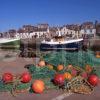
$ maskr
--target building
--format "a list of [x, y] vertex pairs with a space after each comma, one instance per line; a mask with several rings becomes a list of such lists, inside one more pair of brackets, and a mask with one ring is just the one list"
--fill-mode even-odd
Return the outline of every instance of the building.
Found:
[[3, 33], [0, 33], [0, 38], [3, 38]]
[[39, 29], [43, 29], [41, 28], [45, 29], [49, 27], [49, 24], [47, 23], [43, 23], [41, 24], [37, 24], [37, 26]]
[[49, 33], [49, 27], [45, 28], [47, 27], [43, 28], [45, 27], [40, 28], [35, 26], [27, 25], [25, 25], [17, 31], [16, 36], [17, 37], [22, 39], [31, 38], [36, 38], [45, 37], [49, 35], [46, 33]]
[[2, 34], [0, 34], [0, 37], [4, 37], [8, 38], [13, 37], [11, 38], [17, 37], [22, 39], [31, 38], [49, 38], [49, 39], [54, 37], [58, 35], [59, 33], [60, 32], [62, 36], [66, 36], [64, 37], [69, 38], [73, 37], [71, 38], [84, 37], [89, 37], [87, 38], [95, 37], [96, 31], [100, 36], [100, 23], [95, 23], [95, 24], [92, 22], [86, 22], [80, 25], [78, 24], [64, 25], [60, 27], [55, 27], [57, 26], [52, 27], [48, 26], [50, 25], [46, 23], [39, 24], [32, 26], [34, 25], [24, 25], [20, 28], [18, 30], [12, 29], [11, 28], [8, 32], [4, 32], [2, 36]]
[[8, 32], [3, 32], [3, 38], [10, 38], [10, 36]]
[[86, 22], [82, 24], [81, 27], [80, 33], [82, 36], [83, 37], [91, 38], [95, 37], [96, 33], [96, 29], [94, 23], [92, 22]]
[[59, 29], [60, 30], [55, 33], [58, 34], [59, 34], [59, 31], [60, 31], [61, 35], [68, 37], [72, 37], [73, 38], [78, 36], [79, 38], [79, 26], [77, 25], [64, 25], [64, 26], [59, 28]]
[[31, 32], [34, 30], [35, 26], [29, 25], [23, 25], [22, 29], [26, 32], [30, 33]]
[[56, 27], [52, 26], [54, 27], [49, 27], [49, 34], [48, 37], [50, 38], [52, 38], [58, 35], [55, 33], [58, 31], [57, 27]]
[[28, 32], [24, 32], [26, 31], [22, 28], [18, 29], [18, 30], [16, 34], [16, 37], [19, 38], [24, 39], [29, 38], [29, 33]]
[[46, 37], [49, 32], [49, 28], [37, 28], [33, 30], [34, 31], [30, 33], [30, 38], [37, 38]]
[[96, 28], [96, 34], [100, 36], [100, 22], [99, 24], [96, 20], [96, 26], [95, 24]]
[[10, 29], [8, 32], [9, 37], [14, 38], [16, 35], [16, 30], [14, 29]]

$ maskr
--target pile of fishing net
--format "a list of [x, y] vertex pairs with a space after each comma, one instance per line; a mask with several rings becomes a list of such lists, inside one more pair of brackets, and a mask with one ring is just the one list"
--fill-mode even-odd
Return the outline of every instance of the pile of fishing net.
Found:
[[[45, 90], [52, 89], [61, 89], [68, 92], [69, 91], [77, 93], [88, 94], [92, 92], [94, 88], [94, 83], [98, 81], [93, 82], [94, 78], [100, 76], [100, 72], [99, 67], [100, 63], [100, 59], [96, 58], [93, 51], [86, 51], [88, 52], [83, 51], [75, 52], [61, 51], [59, 52], [53, 51], [47, 54], [42, 54], [42, 59], [45, 63], [45, 64], [41, 66], [32, 64], [27, 67], [28, 71], [29, 72], [28, 77], [31, 76], [31, 80], [29, 77], [30, 80], [24, 83], [20, 80], [21, 75], [17, 76], [18, 75], [14, 75], [15, 77], [11, 82], [5, 83], [2, 78], [2, 76], [1, 75], [0, 84], [0, 91], [9, 91], [13, 94], [15, 95], [15, 93], [20, 92], [26, 91], [29, 92], [34, 92], [38, 93], [35, 90], [39, 90], [39, 92], [42, 88], [43, 90], [41, 93]], [[35, 80], [38, 80], [39, 87], [36, 83], [35, 85], [37, 86], [37, 89], [36, 88], [36, 87], [33, 87]], [[88, 80], [88, 78], [92, 75], [93, 75], [91, 81], [92, 81], [91, 85], [90, 82]], [[64, 80], [63, 78], [64, 75]], [[95, 86], [97, 85], [96, 83]], [[70, 64], [70, 68], [69, 66]], [[11, 73], [10, 75], [12, 75]], [[43, 88], [42, 86], [43, 84]]]
[[92, 66], [100, 66], [100, 59], [96, 58], [93, 51], [89, 51], [89, 49], [86, 53], [86, 51], [72, 52], [63, 51], [57, 52], [53, 51], [49, 53], [44, 56], [43, 57], [43, 58], [46, 62], [51, 64], [55, 66], [59, 65], [57, 64], [62, 64], [66, 66], [70, 64], [74, 66], [78, 66], [82, 67], [86, 65], [87, 64], [91, 65]]

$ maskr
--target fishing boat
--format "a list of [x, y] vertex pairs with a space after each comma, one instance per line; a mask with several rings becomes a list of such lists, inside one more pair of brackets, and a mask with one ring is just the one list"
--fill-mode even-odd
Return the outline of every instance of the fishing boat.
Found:
[[19, 48], [20, 46], [20, 38], [0, 38], [0, 48], [5, 49], [10, 48], [8, 49], [15, 48]]
[[61, 35], [59, 31], [59, 33], [58, 36], [56, 36], [49, 40], [46, 40], [46, 39], [42, 41], [40, 46], [40, 50], [44, 50], [42, 51], [47, 50], [77, 50], [81, 48], [83, 43], [83, 38], [77, 38], [79, 37], [75, 38], [76, 37], [72, 38], [74, 37], [68, 38], [67, 38]]

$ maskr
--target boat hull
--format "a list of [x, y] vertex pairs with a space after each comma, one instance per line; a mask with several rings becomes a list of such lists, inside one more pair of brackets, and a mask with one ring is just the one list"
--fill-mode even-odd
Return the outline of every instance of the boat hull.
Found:
[[63, 44], [49, 44], [41, 43], [40, 48], [41, 51], [54, 50], [77, 50], [81, 48], [82, 48], [83, 41], [79, 41], [81, 42], [76, 42]]
[[0, 48], [3, 49], [18, 49], [20, 46], [20, 40], [14, 40], [16, 41], [12, 41], [5, 43], [0, 43]]

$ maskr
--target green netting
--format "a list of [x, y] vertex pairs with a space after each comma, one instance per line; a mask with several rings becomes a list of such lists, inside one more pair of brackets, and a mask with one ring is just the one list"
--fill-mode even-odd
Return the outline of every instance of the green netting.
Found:
[[28, 68], [30, 69], [28, 69], [32, 76], [32, 80], [34, 81], [36, 79], [40, 79], [44, 81], [45, 83], [45, 85], [47, 89], [53, 89], [58, 87], [56, 86], [52, 83], [52, 79], [53, 79], [56, 72], [55, 70], [51, 70], [46, 66], [42, 67], [38, 67], [34, 65], [32, 65]]
[[17, 90], [26, 89], [30, 87], [31, 85], [31, 83], [22, 83], [17, 86], [16, 87]]
[[[94, 67], [95, 69], [94, 73], [98, 75], [99, 77], [100, 75], [100, 59], [96, 58], [93, 51], [89, 51], [89, 49], [87, 52], [83, 51], [76, 52], [72, 52], [62, 51], [58, 52], [54, 51], [45, 55], [44, 57], [43, 55], [43, 59], [47, 62], [45, 63], [48, 63], [54, 66], [54, 69], [56, 69], [57, 65], [62, 64], [65, 66], [70, 65], [68, 64], [72, 64], [74, 66], [83, 67], [87, 64], [88, 64]], [[55, 73], [56, 75], [56, 70], [50, 70], [47, 66], [41, 67], [36, 66], [34, 65], [30, 65], [28, 69], [32, 76], [32, 81], [34, 81], [36, 79], [42, 79], [45, 83], [47, 89], [58, 88], [51, 82], [54, 77]], [[0, 84], [0, 91], [12, 91], [14, 87], [14, 84], [4, 84], [1, 79]], [[26, 88], [31, 87], [32, 83], [31, 82], [27, 84], [22, 83], [17, 85], [16, 88], [16, 89], [20, 90]], [[64, 73], [64, 69], [63, 71], [59, 72], [60, 73]]]
[[1, 80], [0, 83], [0, 92], [11, 91], [12, 91], [13, 87], [13, 85], [11, 84], [4, 84]]
[[10, 83], [9, 84], [5, 84], [2, 82], [0, 82], [0, 92], [4, 92], [8, 91], [11, 92], [15, 90], [13, 89], [21, 90], [22, 89], [26, 89], [30, 87], [31, 85], [31, 83], [21, 83], [15, 86], [17, 87], [15, 88], [14, 84]]
[[32, 78], [35, 79], [44, 79], [49, 78], [50, 79], [55, 75], [55, 71], [54, 70], [50, 70], [47, 66], [43, 67], [36, 67], [35, 65], [31, 65], [29, 68], [29, 72], [32, 74]]
[[46, 62], [51, 64], [55, 66], [57, 66], [59, 64], [64, 64], [65, 66], [71, 64], [74, 66], [78, 66], [82, 67], [86, 65], [86, 64], [90, 64], [92, 66], [99, 66], [100, 64], [100, 59], [96, 58], [93, 51], [89, 51], [89, 49], [87, 52], [83, 51], [75, 52], [68, 52], [64, 51], [56, 52], [54, 51], [48, 54], [43, 57]]

